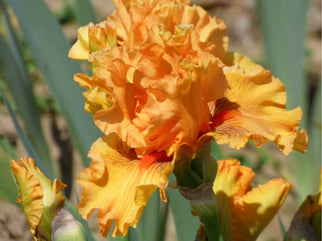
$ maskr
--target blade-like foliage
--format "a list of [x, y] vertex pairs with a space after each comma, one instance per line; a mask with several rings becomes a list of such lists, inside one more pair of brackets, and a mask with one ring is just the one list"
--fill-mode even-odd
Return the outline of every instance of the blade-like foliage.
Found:
[[158, 191], [155, 191], [150, 198], [148, 203], [140, 219], [140, 221], [136, 230], [137, 232], [138, 240], [143, 241], [155, 240], [156, 241], [163, 241], [164, 239], [166, 218], [167, 216], [167, 204], [161, 202]]
[[213, 140], [212, 142], [211, 140], [211, 150], [210, 155], [217, 160], [217, 161], [222, 159], [225, 158], [225, 157], [222, 152], [219, 145]]
[[3, 0], [0, 0], [0, 8], [2, 9], [1, 13], [3, 14], [4, 26], [5, 24], [8, 40], [8, 44], [10, 45], [11, 51], [13, 55], [16, 62], [16, 66], [15, 67], [19, 69], [19, 71], [23, 78], [21, 79], [24, 81], [28, 81], [28, 75], [26, 70], [25, 65], [21, 51], [19, 47], [18, 41], [14, 32], [14, 30], [11, 24], [9, 15]]
[[[13, 204], [17, 205], [16, 200], [18, 193], [18, 189], [15, 183], [15, 180], [12, 174], [11, 170], [9, 166], [10, 161], [14, 158], [17, 158], [13, 154], [14, 152], [9, 145], [4, 142], [1, 146], [6, 150], [9, 155], [5, 156], [0, 156], [0, 198], [12, 203]], [[34, 158], [38, 167], [39, 167], [48, 178], [49, 176], [43, 165], [40, 160], [36, 152], [33, 148], [28, 138], [23, 131], [3, 92], [0, 88], [0, 95], [1, 99], [3, 99], [17, 131], [18, 135], [22, 142], [26, 151], [30, 157]]]
[[0, 198], [9, 202], [13, 204], [18, 205], [16, 201], [18, 193], [18, 189], [16, 184], [15, 183], [13, 175], [9, 166], [10, 161], [15, 158], [13, 147], [11, 146], [6, 137], [2, 137], [0, 140]]
[[307, 107], [306, 85], [304, 63], [305, 52], [304, 45], [304, 41], [306, 33], [306, 17], [310, 0], [258, 0], [258, 10], [261, 28], [266, 49], [267, 64], [273, 75], [274, 75], [280, 78], [286, 87], [288, 94], [288, 108], [293, 108], [301, 105], [304, 110], [305, 114]]
[[18, 135], [20, 139], [21, 140], [25, 150], [27, 152], [28, 156], [34, 159], [36, 163], [36, 164], [44, 174], [46, 176], [50, 179], [53, 179], [53, 177], [50, 177], [45, 167], [41, 161], [37, 153], [33, 147], [27, 136], [24, 132], [15, 115], [9, 104], [7, 99], [2, 90], [1, 88], [0, 91], [0, 97], [3, 99], [9, 113], [14, 125]]
[[[160, 203], [160, 199], [158, 195], [158, 192], [154, 192], [150, 198], [146, 208], [145, 209], [140, 219], [137, 229], [138, 238], [140, 241], [157, 240], [158, 228], [158, 220]], [[150, 230], [147, 233], [146, 230]]]
[[280, 216], [278, 214], [277, 217], [280, 228], [283, 238], [284, 237], [286, 233], [286, 230], [284, 225], [282, 221]]
[[32, 52], [36, 62], [42, 73], [48, 85], [61, 114], [63, 115], [66, 121], [74, 143], [80, 152], [85, 164], [89, 165], [86, 156], [90, 146], [99, 135], [99, 131], [94, 125], [90, 115], [86, 114], [83, 108], [83, 99], [81, 95], [81, 90], [73, 80], [73, 74], [80, 72], [79, 64], [75, 61], [69, 60], [67, 56], [69, 51], [70, 45], [64, 36], [61, 28], [56, 20], [43, 1], [39, 0], [22, 1], [18, 0], [7, 0], [18, 17], [22, 31], [26, 41]]
[[89, 0], [76, 0], [75, 3], [75, 7], [77, 22], [78, 22], [80, 26], [86, 25], [90, 22], [96, 23], [97, 22], [96, 15], [92, 6]]
[[[188, 200], [184, 199], [181, 195], [178, 190], [173, 189], [169, 188], [167, 193], [168, 193], [169, 202], [171, 211], [173, 214], [173, 216], [177, 233], [177, 235], [178, 241], [182, 241], [193, 240], [197, 233], [200, 223], [198, 217], [196, 217], [192, 216], [191, 212], [191, 208]], [[173, 182], [175, 179], [174, 175], [170, 175], [169, 181]]]
[[132, 241], [130, 233], [131, 233], [131, 229], [130, 229], [128, 234], [124, 236], [122, 236], [112, 237], [112, 233], [114, 229], [114, 222], [111, 227], [110, 232], [108, 236], [108, 240], [111, 241]]
[[0, 155], [0, 176], [1, 174], [0, 183], [0, 197], [1, 199], [11, 203], [18, 206], [18, 204], [16, 200], [18, 196], [18, 189], [15, 183], [13, 175], [9, 166], [11, 159], [6, 156]]
[[[322, 104], [321, 97], [321, 89], [320, 87], [317, 91], [315, 101], [313, 107], [313, 114], [311, 122], [310, 121], [311, 129], [309, 135], [310, 140], [309, 138], [310, 143], [309, 148], [309, 160], [304, 160], [309, 162], [312, 165], [308, 171], [308, 173], [311, 173], [313, 178], [308, 179], [307, 183], [308, 182], [312, 181], [311, 182], [306, 184], [311, 186], [311, 190], [314, 190], [310, 193], [314, 193], [319, 187], [319, 181], [320, 175], [319, 175], [322, 157], [321, 149], [322, 143], [322, 137], [321, 139], [322, 131], [322, 124], [321, 119], [322, 115], [321, 113], [322, 109], [321, 104]], [[305, 194], [309, 194], [308, 190]]]
[[[54, 170], [47, 145], [42, 131], [40, 119], [40, 115], [38, 109], [32, 90], [31, 84], [27, 76], [21, 68], [17, 67], [19, 62], [15, 57], [20, 57], [15, 55], [10, 47], [0, 34], [0, 53], [1, 51], [0, 59], [2, 63], [1, 68], [3, 71], [7, 86], [11, 93], [18, 108], [19, 112], [21, 116], [30, 139], [44, 165], [49, 172], [50, 177], [53, 177], [55, 174]], [[17, 46], [14, 47], [17, 49]]]
[[[310, 126], [308, 123], [308, 103], [306, 75], [304, 67], [305, 54], [304, 43], [306, 32], [306, 19], [310, 0], [304, 0], [257, 0], [259, 17], [264, 41], [266, 48], [266, 55], [269, 68], [275, 76], [279, 77], [286, 87], [288, 99], [288, 108], [293, 108], [298, 106], [302, 107], [303, 113], [302, 126], [310, 132]], [[313, 150], [310, 146], [313, 143], [309, 143], [309, 149], [305, 155], [293, 152], [290, 156], [291, 161], [295, 178], [294, 183], [295, 189], [299, 190], [300, 199], [304, 199], [307, 194], [314, 191], [314, 186], [311, 181], [317, 182], [319, 175], [319, 168], [317, 168], [316, 163], [313, 159], [316, 155], [312, 153], [321, 150]]]

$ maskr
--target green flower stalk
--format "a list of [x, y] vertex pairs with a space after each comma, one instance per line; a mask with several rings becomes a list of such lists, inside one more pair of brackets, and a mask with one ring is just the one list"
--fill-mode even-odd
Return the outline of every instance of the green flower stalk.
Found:
[[221, 239], [220, 223], [218, 217], [216, 197], [212, 189], [213, 184], [217, 171], [217, 161], [210, 155], [211, 143], [209, 142], [200, 147], [195, 156], [186, 160], [182, 159], [177, 162], [181, 163], [175, 167], [174, 172], [176, 177], [178, 188], [182, 196], [189, 200], [192, 212], [199, 216], [204, 224], [203, 230], [205, 231], [202, 236], [199, 231], [198, 230], [197, 239], [200, 235], [203, 237], [199, 240], [212, 240], [216, 241]]

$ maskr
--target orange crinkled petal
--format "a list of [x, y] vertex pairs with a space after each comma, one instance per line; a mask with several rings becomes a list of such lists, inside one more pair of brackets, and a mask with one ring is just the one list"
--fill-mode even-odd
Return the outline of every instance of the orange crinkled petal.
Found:
[[254, 177], [254, 173], [249, 167], [241, 166], [239, 161], [234, 159], [225, 159], [218, 162], [218, 169], [216, 178], [213, 185], [213, 190], [216, 195], [217, 200], [220, 224], [222, 233], [225, 240], [240, 241], [249, 241], [256, 240], [257, 237], [274, 216], [284, 201], [292, 186], [287, 182], [280, 178], [276, 178], [269, 181], [265, 184], [254, 188], [250, 185]]
[[101, 234], [105, 237], [108, 233], [114, 219], [115, 225], [113, 236], [125, 235], [131, 225], [135, 228], [151, 194], [158, 188], [160, 189], [160, 195], [162, 200], [166, 202], [165, 189], [168, 183], [167, 179], [173, 169], [173, 162], [165, 154], [153, 154], [140, 160], [136, 155], [135, 151], [129, 147], [115, 134], [110, 134], [99, 139], [93, 144], [88, 156], [93, 159], [90, 167], [82, 171], [77, 179], [83, 190], [78, 208], [79, 213], [87, 220], [89, 216], [95, 209], [98, 209], [98, 220]]
[[216, 17], [212, 18], [207, 11], [198, 6], [189, 6], [190, 1], [165, 1], [155, 0], [151, 1], [113, 1], [117, 9], [105, 20], [96, 25], [91, 23], [78, 29], [78, 39], [69, 52], [69, 57], [75, 59], [88, 59], [89, 54], [98, 50], [124, 44], [130, 47], [130, 49], [136, 48], [148, 41], [148, 31], [154, 26], [162, 26], [165, 32], [172, 34], [176, 26], [184, 26], [191, 25], [200, 38], [199, 42], [203, 44], [213, 54], [220, 58], [224, 58], [228, 45], [228, 39], [224, 22], [220, 18]]
[[129, 146], [136, 149], [136, 153], [140, 156], [156, 151], [166, 151], [170, 156], [179, 144], [185, 142], [193, 144], [199, 136], [200, 132], [204, 133], [210, 131], [209, 122], [210, 114], [208, 104], [223, 96], [228, 86], [223, 71], [223, 60], [226, 53], [228, 42], [225, 23], [217, 17], [213, 18], [199, 6], [189, 6], [189, 1], [184, 0], [172, 1], [130, 1], [114, 1], [117, 10], [105, 21], [94, 26], [90, 24], [87, 28], [87, 38], [85, 28], [79, 31], [80, 40], [73, 46], [78, 46], [82, 43], [90, 53], [87, 58], [92, 64], [93, 76], [75, 75], [75, 81], [88, 90], [84, 94], [86, 111], [93, 114], [94, 123], [107, 135], [113, 131]]
[[106, 21], [106, 27], [117, 29], [118, 38], [123, 40], [125, 44], [132, 48], [139, 46], [147, 41], [148, 31], [154, 26], [163, 26], [164, 31], [173, 31], [176, 25], [192, 25], [200, 37], [200, 42], [201, 42], [213, 45], [213, 52], [216, 56], [221, 58], [224, 57], [228, 44], [228, 39], [226, 31], [226, 27], [222, 20], [217, 17], [212, 18], [207, 11], [198, 6], [189, 6], [190, 1], [167, 1], [154, 0], [150, 1], [140, 1], [140, 3], [133, 1], [114, 1], [117, 10]]
[[245, 146], [249, 139], [254, 139], [259, 146], [268, 141], [273, 141], [283, 153], [287, 155], [294, 149], [302, 152], [306, 152], [308, 139], [305, 130], [297, 131], [302, 115], [302, 111], [300, 107], [294, 109], [289, 111], [286, 110], [286, 94], [284, 86], [278, 78], [271, 76], [270, 71], [266, 70], [262, 67], [253, 63], [245, 57], [240, 57], [241, 64], [237, 63], [229, 67], [225, 67], [224, 72], [230, 88], [225, 94], [225, 98], [216, 101], [214, 111], [215, 113], [212, 118], [212, 125], [214, 129], [214, 137], [219, 144], [225, 143], [234, 148], [238, 149]]
[[[136, 148], [137, 154], [143, 155], [152, 151], [161, 151], [166, 150], [170, 155], [176, 146], [183, 142], [193, 143], [197, 138], [200, 131], [205, 132], [209, 131], [209, 110], [208, 103], [224, 96], [224, 92], [228, 87], [222, 70], [223, 65], [219, 59], [207, 54], [208, 58], [199, 60], [198, 66], [188, 59], [179, 64], [170, 56], [164, 53], [164, 49], [155, 44], [150, 44], [140, 51], [130, 54], [125, 46], [113, 49], [102, 55], [102, 51], [93, 53], [91, 59], [97, 67], [93, 78], [82, 74], [75, 75], [75, 80], [82, 86], [94, 93], [100, 92], [105, 99], [95, 94], [92, 102], [85, 94], [86, 104], [91, 103], [89, 111], [95, 112], [93, 117], [96, 125], [106, 134], [113, 132], [117, 133], [130, 147]], [[106, 108], [109, 99], [111, 95], [114, 103], [110, 107]], [[185, 76], [180, 80], [178, 70]], [[105, 88], [106, 93], [102, 92]]]

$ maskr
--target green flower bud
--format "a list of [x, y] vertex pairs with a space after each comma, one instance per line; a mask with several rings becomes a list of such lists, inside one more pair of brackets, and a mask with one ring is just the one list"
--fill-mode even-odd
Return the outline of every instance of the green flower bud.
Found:
[[70, 212], [65, 208], [62, 208], [58, 213], [52, 223], [52, 241], [86, 241], [86, 235], [82, 224], [75, 219], [74, 218]]

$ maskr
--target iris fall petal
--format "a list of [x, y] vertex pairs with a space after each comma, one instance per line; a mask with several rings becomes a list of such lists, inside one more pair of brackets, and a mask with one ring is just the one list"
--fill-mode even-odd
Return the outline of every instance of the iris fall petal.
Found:
[[88, 219], [89, 215], [96, 209], [98, 209], [98, 214], [97, 218], [100, 226], [100, 231], [103, 236], [107, 235], [114, 219], [115, 225], [113, 236], [125, 235], [131, 225], [135, 228], [151, 194], [158, 188], [160, 189], [160, 198], [166, 202], [165, 189], [168, 183], [167, 179], [173, 168], [173, 163], [171, 158], [167, 157], [165, 153], [153, 153], [140, 159], [136, 155], [135, 151], [127, 146], [116, 134], [111, 134], [99, 139], [94, 143], [89, 153], [89, 157], [93, 159], [90, 167], [82, 171], [76, 181], [82, 186], [83, 190], [78, 208], [79, 212], [83, 218]]
[[227, 144], [234, 148], [238, 149], [245, 146], [249, 139], [254, 139], [259, 146], [268, 141], [273, 141], [283, 153], [287, 155], [294, 149], [302, 152], [306, 152], [308, 139], [305, 130], [297, 131], [302, 115], [302, 111], [300, 107], [294, 109], [289, 111], [286, 110], [286, 94], [284, 86], [279, 79], [271, 76], [270, 71], [266, 70], [260, 66], [256, 65], [247, 58], [243, 56], [230, 54], [235, 61], [230, 59], [226, 61], [229, 64], [235, 63], [234, 65], [226, 67], [224, 71], [226, 77], [230, 88], [225, 94], [225, 97], [216, 101], [212, 123], [215, 132], [213, 136], [219, 144]]

